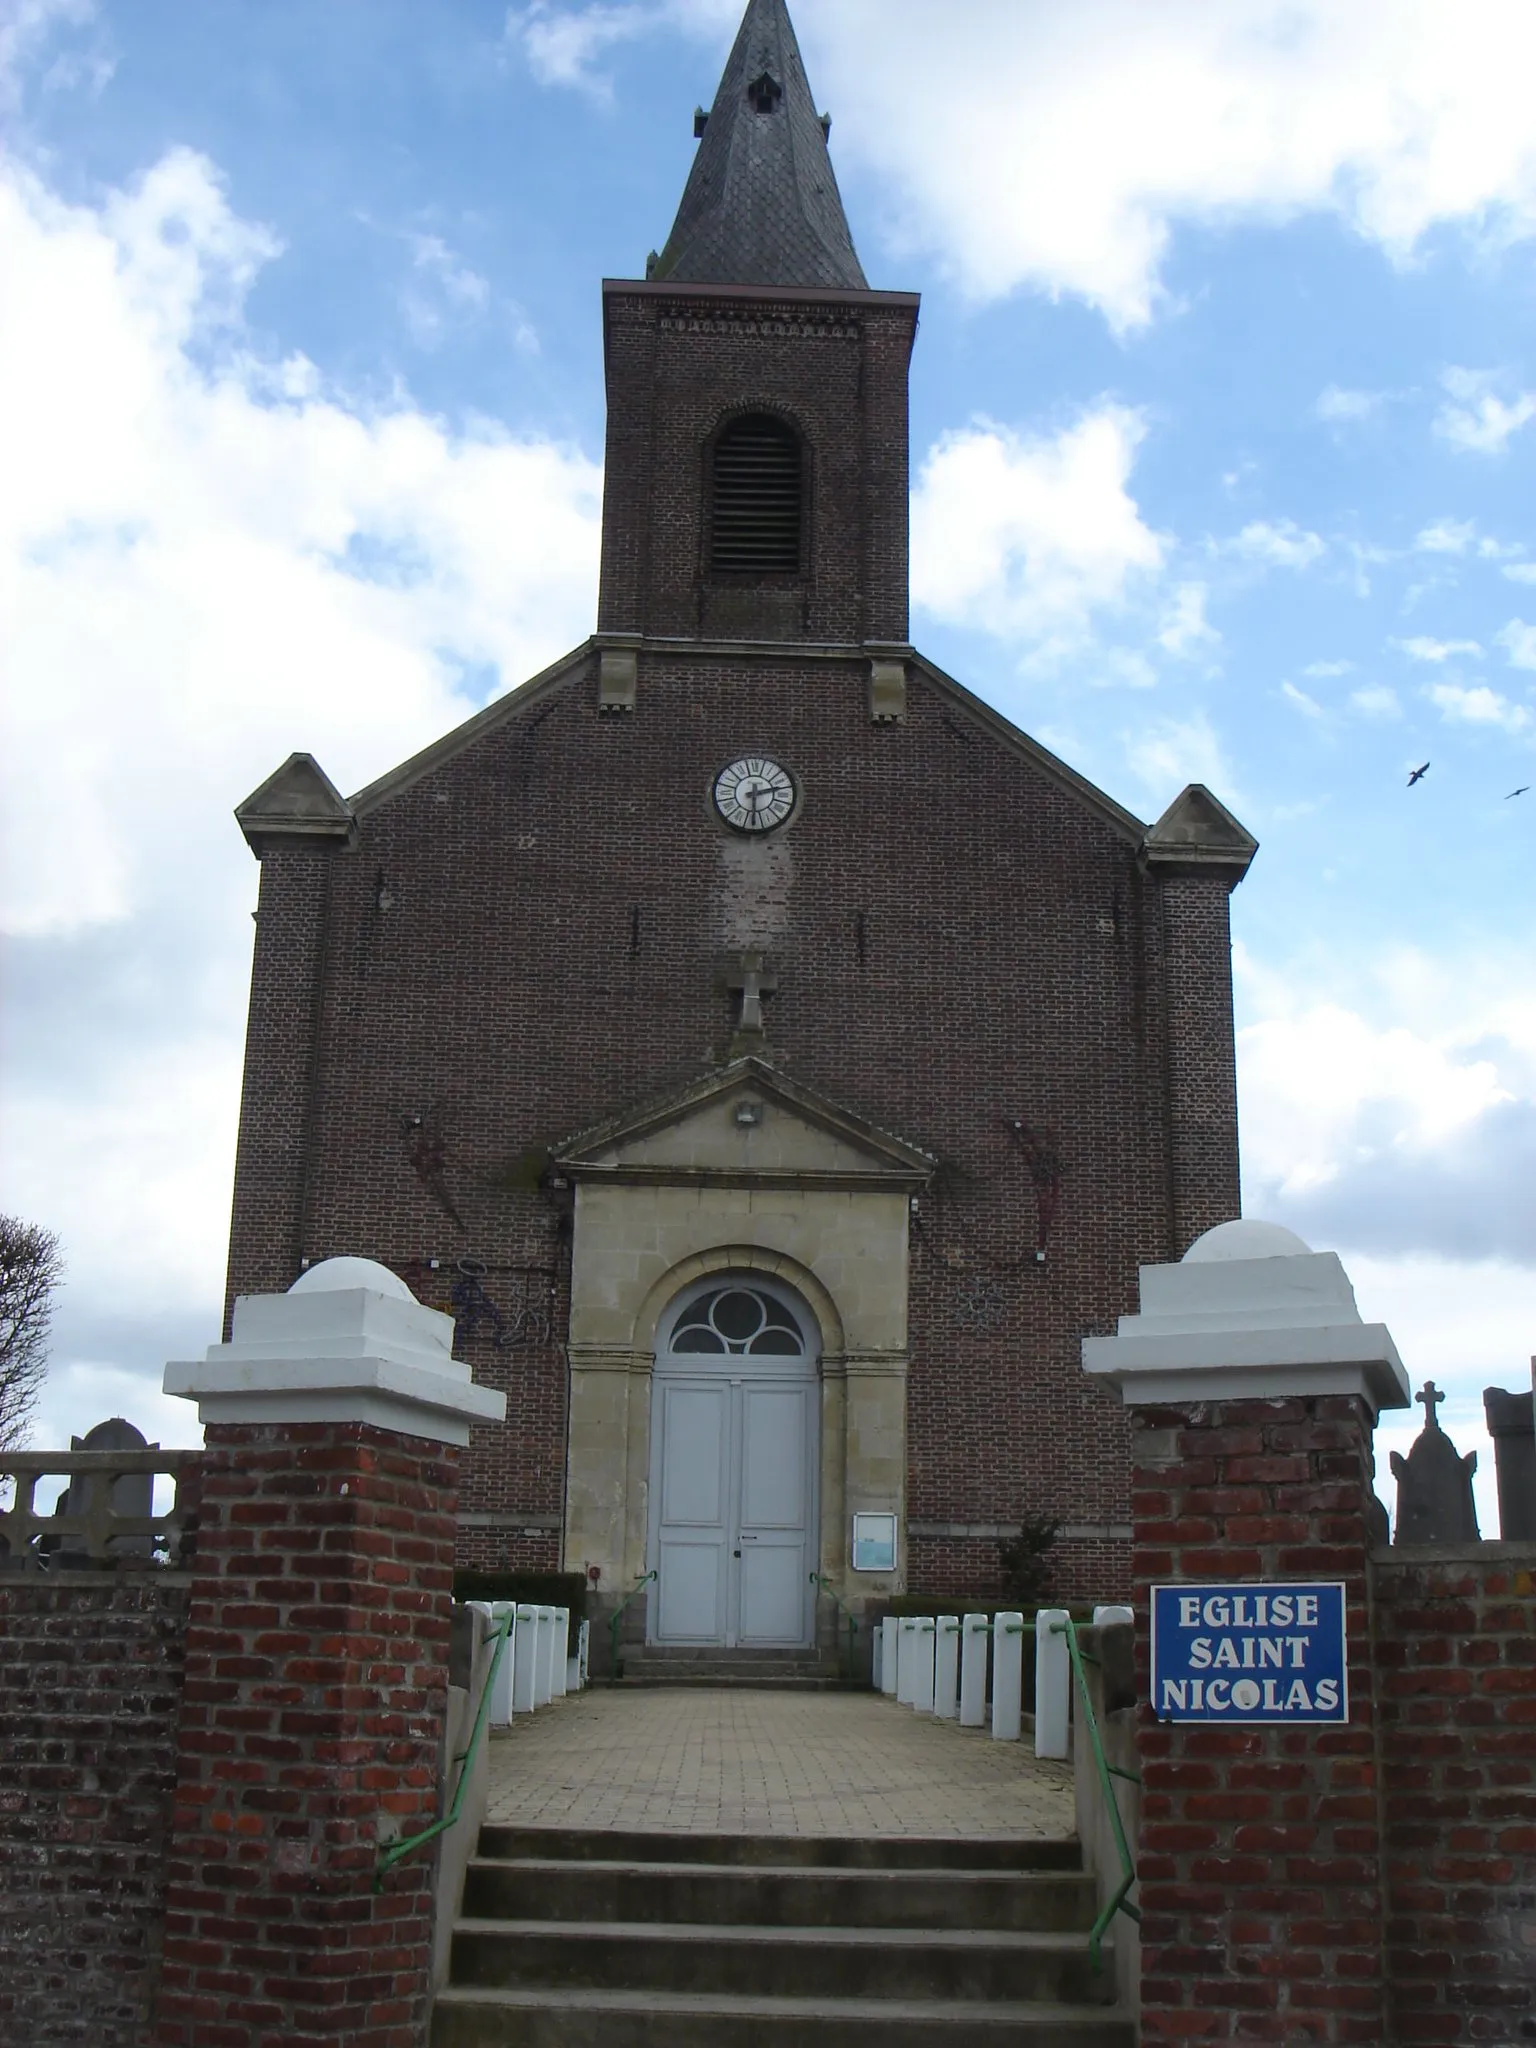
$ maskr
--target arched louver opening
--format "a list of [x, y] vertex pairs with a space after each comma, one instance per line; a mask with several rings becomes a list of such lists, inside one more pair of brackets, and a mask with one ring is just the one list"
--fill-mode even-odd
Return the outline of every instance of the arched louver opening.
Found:
[[749, 415], [733, 421], [722, 431], [715, 445], [712, 484], [711, 569], [716, 572], [769, 574], [798, 573], [801, 567], [802, 476], [800, 446], [795, 433], [781, 421], [766, 415]]

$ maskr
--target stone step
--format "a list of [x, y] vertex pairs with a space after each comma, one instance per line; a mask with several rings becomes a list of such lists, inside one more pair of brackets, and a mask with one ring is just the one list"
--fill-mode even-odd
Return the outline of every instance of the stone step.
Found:
[[455, 1988], [600, 1989], [772, 1996], [791, 1982], [800, 1998], [992, 2002], [1091, 2003], [1112, 1995], [1112, 1974], [1091, 1972], [1086, 1936], [1080, 1934], [929, 1929], [918, 1935], [892, 1928], [799, 1928], [463, 1918], [454, 1926], [451, 1978]]
[[956, 1928], [998, 1931], [1084, 1932], [1092, 1926], [1096, 1908], [1092, 1879], [1070, 1871], [997, 1872], [968, 1869], [862, 1870], [677, 1863], [477, 1859], [470, 1863], [462, 1908], [468, 1918], [751, 1926], [762, 1928], [864, 1927], [914, 1930]]
[[431, 2036], [432, 2048], [1135, 2048], [1136, 2032], [1131, 2020], [1102, 2008], [1019, 2002], [965, 2007], [950, 2002], [614, 1991], [452, 1987], [437, 1996]]
[[635, 1670], [626, 1665], [620, 1678], [611, 1682], [619, 1688], [665, 1688], [731, 1690], [823, 1692], [847, 1689], [843, 1680], [836, 1676], [815, 1672], [799, 1674], [750, 1671], [736, 1672], [701, 1669], [697, 1671], [665, 1670]]
[[794, 1663], [819, 1663], [828, 1661], [824, 1651], [810, 1647], [790, 1648], [747, 1645], [726, 1646], [719, 1644], [676, 1645], [647, 1643], [636, 1645], [625, 1653], [629, 1657], [659, 1663], [683, 1665], [724, 1659], [753, 1664]]
[[895, 1836], [851, 1837], [521, 1827], [488, 1823], [480, 1832], [480, 1856], [497, 1861], [524, 1859], [586, 1863], [742, 1865], [763, 1868], [937, 1871], [1081, 1871], [1081, 1847], [1074, 1838], [982, 1838]]

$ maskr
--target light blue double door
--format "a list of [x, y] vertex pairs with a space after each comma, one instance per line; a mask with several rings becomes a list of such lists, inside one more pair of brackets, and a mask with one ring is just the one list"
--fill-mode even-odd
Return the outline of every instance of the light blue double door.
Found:
[[[692, 1322], [674, 1314], [669, 1343], [658, 1352], [652, 1411], [651, 1564], [658, 1572], [650, 1634], [658, 1644], [794, 1649], [810, 1642], [815, 1608], [810, 1576], [816, 1566], [816, 1483], [820, 1390], [814, 1353], [787, 1306], [757, 1287], [734, 1286], [703, 1293]], [[732, 1342], [726, 1333], [745, 1329], [752, 1335]], [[707, 1340], [725, 1336], [718, 1350]]]

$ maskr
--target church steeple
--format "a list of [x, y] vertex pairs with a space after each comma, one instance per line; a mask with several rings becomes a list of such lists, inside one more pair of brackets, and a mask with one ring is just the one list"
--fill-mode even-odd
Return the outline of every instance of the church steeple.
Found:
[[702, 139], [670, 237], [650, 275], [659, 282], [869, 289], [855, 250], [827, 148], [827, 123], [817, 114], [785, 0], [750, 0], [710, 114], [701, 118]]

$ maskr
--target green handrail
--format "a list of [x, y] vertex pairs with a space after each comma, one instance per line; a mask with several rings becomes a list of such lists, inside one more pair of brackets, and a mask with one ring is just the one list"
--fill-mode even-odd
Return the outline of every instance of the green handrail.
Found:
[[442, 1818], [420, 1833], [381, 1851], [374, 1879], [373, 1890], [380, 1893], [387, 1872], [406, 1857], [454, 1826], [458, 1821], [470, 1775], [487, 1724], [493, 1685], [514, 1626], [515, 1610], [509, 1608], [492, 1633], [481, 1639], [486, 1642], [494, 1641], [495, 1647], [483, 1689], [468, 1748], [453, 1760], [462, 1766], [450, 1809]]
[[1095, 1974], [1102, 1970], [1102, 1937], [1119, 1910], [1139, 1924], [1142, 1917], [1139, 1907], [1129, 1901], [1128, 1894], [1137, 1878], [1110, 1778], [1115, 1775], [1140, 1786], [1140, 1775], [1107, 1763], [1083, 1667], [1085, 1658], [1078, 1642], [1075, 1623], [1069, 1618], [1052, 1624], [1052, 1633], [1065, 1635], [1104, 1798], [1108, 1810], [1123, 1873], [1119, 1887], [1099, 1914], [1089, 1937], [1090, 1963]]
[[618, 1647], [618, 1633], [622, 1618], [629, 1605], [638, 1597], [645, 1585], [659, 1578], [659, 1572], [653, 1569], [639, 1578], [633, 1588], [609, 1618], [608, 1625], [610, 1633], [611, 1653], [611, 1669], [615, 1680], [619, 1677], [621, 1668]]
[[849, 1633], [848, 1656], [846, 1675], [849, 1684], [853, 1682], [855, 1665], [854, 1648], [858, 1624], [856, 1618], [824, 1575], [813, 1570], [808, 1576], [809, 1582], [817, 1586], [820, 1592], [826, 1595], [847, 1620]]

